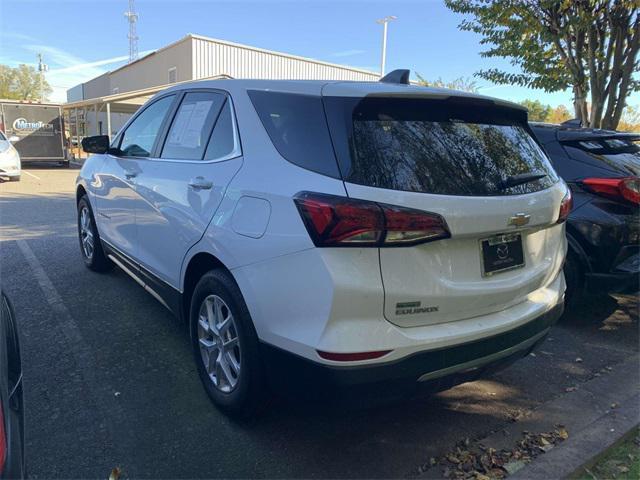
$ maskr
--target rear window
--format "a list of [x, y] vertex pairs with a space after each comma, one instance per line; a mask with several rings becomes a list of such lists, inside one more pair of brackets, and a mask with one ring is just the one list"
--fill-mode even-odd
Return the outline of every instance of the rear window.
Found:
[[[330, 97], [325, 99], [332, 137], [335, 143], [341, 171], [347, 182], [388, 189], [436, 194], [476, 196], [510, 195], [534, 192], [552, 186], [558, 179], [542, 150], [532, 137], [523, 112], [480, 101], [450, 100], [400, 99], [370, 97], [362, 99]], [[540, 179], [505, 188], [505, 181], [510, 177], [525, 174], [545, 175]]]
[[584, 140], [580, 140], [565, 142], [563, 144], [572, 158], [579, 158], [578, 151], [589, 156], [593, 160], [600, 162], [617, 170], [621, 169], [630, 175], [640, 176], [640, 137], [621, 136], [617, 138], [588, 138]]
[[336, 178], [340, 177], [328, 130], [321, 97], [317, 96], [253, 90], [248, 92], [250, 98], [270, 139], [278, 151], [286, 160], [303, 168]]

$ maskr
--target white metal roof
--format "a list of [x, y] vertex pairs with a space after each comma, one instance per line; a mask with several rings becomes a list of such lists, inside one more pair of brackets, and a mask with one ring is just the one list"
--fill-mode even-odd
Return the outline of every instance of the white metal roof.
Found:
[[197, 39], [224, 45], [266, 54], [275, 55], [279, 57], [298, 60], [316, 64], [338, 68], [351, 71], [375, 76], [379, 76], [379, 73], [345, 65], [328, 62], [306, 57], [261, 48], [214, 38], [204, 36], [196, 34], [188, 33], [186, 36], [159, 49], [120, 67], [110, 72], [113, 73], [126, 69], [144, 61], [154, 55], [171, 48], [178, 44], [191, 39]]

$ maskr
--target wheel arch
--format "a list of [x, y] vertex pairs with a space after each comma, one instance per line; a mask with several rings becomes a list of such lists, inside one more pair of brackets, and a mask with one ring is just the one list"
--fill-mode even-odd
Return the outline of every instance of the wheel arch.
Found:
[[581, 245], [576, 234], [575, 230], [567, 223], [566, 230], [566, 234], [568, 246], [571, 251], [578, 257], [581, 266], [584, 272], [591, 272], [592, 268], [591, 263], [587, 254]]
[[211, 253], [207, 252], [198, 252], [189, 259], [183, 270], [184, 274], [182, 281], [182, 298], [180, 314], [182, 320], [188, 323], [189, 319], [189, 312], [192, 294], [199, 279], [207, 272], [214, 269], [220, 269], [226, 272], [234, 279], [233, 275], [223, 262]]
[[81, 184], [79, 184], [76, 189], [76, 205], [78, 204], [80, 200], [83, 196], [88, 195], [86, 188]]

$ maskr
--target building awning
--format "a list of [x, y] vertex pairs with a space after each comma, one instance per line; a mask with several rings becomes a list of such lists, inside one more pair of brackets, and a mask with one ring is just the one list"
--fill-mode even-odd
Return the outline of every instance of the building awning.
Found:
[[[161, 85], [128, 92], [120, 93], [62, 104], [63, 110], [86, 109], [97, 109], [101, 112], [106, 104], [109, 104], [111, 113], [126, 113], [130, 114], [134, 113], [147, 101], [155, 94], [171, 86], [187, 82], [178, 82], [170, 85]], [[225, 79], [232, 78], [227, 75], [218, 75], [213, 77], [207, 78], [207, 80], [216, 79]]]

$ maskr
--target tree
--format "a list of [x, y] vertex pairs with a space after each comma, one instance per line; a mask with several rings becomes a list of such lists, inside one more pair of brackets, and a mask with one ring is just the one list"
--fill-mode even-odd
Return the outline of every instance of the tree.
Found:
[[[575, 114], [586, 126], [615, 129], [620, 119], [630, 92], [640, 90], [640, 81], [635, 77], [639, 68], [638, 55], [640, 48], [640, 1], [633, 0], [445, 0], [446, 5], [455, 12], [470, 15], [459, 26], [462, 30], [475, 32], [482, 36], [481, 44], [489, 47], [481, 56], [507, 58], [521, 72], [513, 73], [493, 68], [477, 72], [477, 76], [501, 84], [513, 84], [542, 89], [549, 92], [573, 88]], [[587, 107], [590, 94], [591, 112]]]
[[53, 90], [45, 79], [42, 80], [43, 92], [41, 93], [40, 75], [33, 66], [29, 66], [22, 64], [15, 68], [4, 65], [0, 65], [0, 98], [19, 100], [40, 100], [41, 96], [46, 99]]
[[543, 104], [538, 100], [531, 100], [527, 99], [519, 103], [528, 109], [528, 118], [530, 121], [541, 122], [546, 122], [549, 115], [552, 110], [552, 106]]
[[640, 133], [640, 105], [638, 106], [628, 106], [625, 110], [622, 117], [617, 129], [620, 131], [632, 132], [636, 132]]
[[566, 106], [560, 104], [559, 106], [550, 110], [547, 116], [545, 121], [548, 123], [560, 124], [569, 120], [572, 119], [572, 115], [569, 111]]
[[444, 81], [441, 77], [434, 81], [430, 81], [421, 76], [419, 73], [416, 73], [420, 85], [439, 88], [445, 88], [476, 93], [478, 89], [476, 82], [471, 79], [460, 77], [448, 82]]

